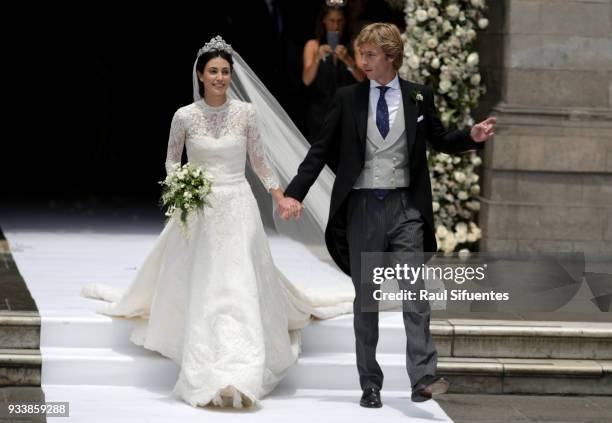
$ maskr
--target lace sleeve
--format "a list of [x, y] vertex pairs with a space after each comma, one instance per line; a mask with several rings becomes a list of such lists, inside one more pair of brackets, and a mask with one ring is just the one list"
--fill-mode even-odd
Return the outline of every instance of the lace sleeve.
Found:
[[171, 124], [167, 153], [165, 165], [167, 175], [171, 172], [173, 164], [179, 163], [180, 165], [185, 141], [185, 131], [184, 124], [177, 111], [174, 115]]
[[279, 184], [278, 179], [267, 158], [265, 149], [261, 139], [256, 117], [255, 108], [251, 105], [249, 105], [248, 112], [248, 118], [246, 134], [247, 140], [247, 150], [250, 162], [253, 169], [267, 190], [279, 188]]

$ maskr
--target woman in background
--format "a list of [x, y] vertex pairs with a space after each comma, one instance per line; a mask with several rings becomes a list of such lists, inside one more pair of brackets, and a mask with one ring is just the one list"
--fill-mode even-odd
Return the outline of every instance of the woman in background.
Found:
[[344, 8], [336, 6], [324, 6], [318, 16], [315, 32], [317, 38], [308, 40], [304, 47], [303, 54], [303, 67], [302, 80], [307, 87], [309, 102], [307, 110], [307, 138], [312, 143], [323, 123], [324, 117], [337, 88], [364, 80], [365, 74], [357, 65], [354, 55], [347, 15]]

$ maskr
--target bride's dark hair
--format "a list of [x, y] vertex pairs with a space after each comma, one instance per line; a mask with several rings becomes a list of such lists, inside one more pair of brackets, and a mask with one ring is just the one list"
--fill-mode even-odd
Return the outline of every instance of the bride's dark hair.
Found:
[[[233, 60], [231, 54], [226, 51], [222, 50], [211, 50], [204, 53], [198, 57], [196, 65], [196, 70], [203, 75], [206, 64], [213, 58], [220, 57], [226, 60], [230, 65], [230, 72], [233, 71]], [[202, 82], [198, 79], [198, 86], [200, 97], [204, 98], [204, 86]]]

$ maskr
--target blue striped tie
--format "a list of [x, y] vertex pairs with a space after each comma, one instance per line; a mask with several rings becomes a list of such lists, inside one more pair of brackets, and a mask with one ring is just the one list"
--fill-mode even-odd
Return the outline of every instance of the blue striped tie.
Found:
[[383, 139], [386, 137], [389, 131], [389, 113], [387, 103], [385, 99], [385, 92], [391, 87], [383, 86], [376, 87], [380, 90], [380, 95], [377, 103], [376, 118], [376, 124]]

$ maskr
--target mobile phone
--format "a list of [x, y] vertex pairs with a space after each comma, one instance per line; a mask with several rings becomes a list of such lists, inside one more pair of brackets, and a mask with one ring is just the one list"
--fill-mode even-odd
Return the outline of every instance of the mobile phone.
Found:
[[330, 47], [332, 51], [332, 53], [335, 53], [336, 48], [339, 43], [340, 33], [336, 31], [330, 31], [326, 33], [327, 39], [327, 43]]

